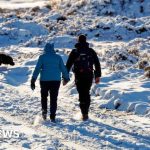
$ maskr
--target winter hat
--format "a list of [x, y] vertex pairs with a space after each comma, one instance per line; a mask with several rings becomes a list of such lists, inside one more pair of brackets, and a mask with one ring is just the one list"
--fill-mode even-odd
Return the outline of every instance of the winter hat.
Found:
[[83, 35], [79, 35], [78, 40], [79, 43], [86, 43], [86, 36], [82, 34]]
[[47, 52], [55, 52], [54, 47], [54, 43], [47, 43], [45, 46], [44, 51]]

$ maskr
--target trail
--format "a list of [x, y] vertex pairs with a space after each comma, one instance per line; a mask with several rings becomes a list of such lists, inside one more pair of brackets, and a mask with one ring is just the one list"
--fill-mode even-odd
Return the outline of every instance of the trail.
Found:
[[[4, 141], [6, 146], [11, 145], [11, 147], [20, 147], [24, 148], [35, 149], [40, 144], [37, 149], [47, 149], [51, 146], [53, 150], [58, 148], [69, 149], [80, 149], [84, 150], [85, 149], [89, 150], [102, 149], [146, 149], [146, 150], [150, 149], [150, 139], [149, 135], [150, 131], [150, 119], [123, 112], [105, 110], [98, 108], [93, 102], [90, 115], [90, 120], [86, 122], [83, 122], [77, 119], [74, 119], [76, 115], [79, 111], [77, 97], [68, 97], [61, 88], [60, 92], [58, 110], [57, 124], [54, 124], [49, 121], [42, 123], [34, 127], [33, 123], [37, 113], [38, 115], [40, 111], [40, 104], [32, 100], [40, 101], [40, 98], [34, 97], [34, 93], [30, 100], [29, 98], [30, 96], [27, 91], [23, 93], [13, 89], [12, 95], [14, 95], [16, 100], [18, 99], [14, 93], [18, 93], [17, 96], [21, 95], [17, 102], [12, 100], [14, 111], [9, 111], [11, 110], [7, 108], [9, 104], [1, 106], [0, 113], [0, 118], [3, 122], [1, 123], [4, 125], [8, 125], [18, 129], [22, 136], [23, 135], [22, 139], [16, 139], [15, 144], [13, 139]], [[23, 110], [27, 107], [29, 108], [31, 104], [32, 101], [32, 106], [34, 103], [34, 113], [32, 113], [30, 109], [26, 112]], [[7, 92], [12, 91], [12, 88], [7, 88]], [[15, 110], [16, 105], [19, 105], [17, 110]], [[35, 94], [35, 96], [38, 92], [38, 89]], [[19, 101], [22, 100], [22, 102]]]
[[[59, 133], [54, 129], [51, 128], [51, 126], [48, 126], [51, 124], [55, 126], [57, 125], [50, 123], [50, 121], [48, 121], [44, 123], [39, 124], [36, 126], [35, 126], [27, 121], [27, 118], [25, 121], [25, 119], [13, 116], [6, 112], [2, 112], [1, 110], [0, 114], [0, 118], [6, 120], [4, 121], [10, 124], [12, 129], [14, 129], [15, 126], [17, 126], [16, 132], [17, 130], [20, 134], [20, 138], [27, 138], [28, 142], [25, 143], [29, 143], [32, 142], [32, 139], [37, 138], [34, 142], [34, 143], [29, 146], [31, 150], [32, 149], [36, 149], [38, 144], [42, 142], [41, 140], [43, 140], [43, 135], [44, 137], [44, 141], [47, 140], [44, 144], [53, 143], [52, 141], [54, 141], [54, 142], [53, 146], [60, 147], [66, 149], [80, 149], [87, 150], [81, 145], [80, 145], [74, 141], [71, 141], [71, 136], [70, 138], [65, 140], [66, 136]], [[19, 142], [21, 140], [19, 139], [16, 140], [18, 144], [10, 143], [12, 142], [7, 139], [5, 139], [5, 141], [6, 143], [11, 145], [11, 147], [20, 149], [21, 146]], [[55, 146], [55, 142], [57, 141], [57, 143]], [[73, 138], [72, 140], [74, 140]]]

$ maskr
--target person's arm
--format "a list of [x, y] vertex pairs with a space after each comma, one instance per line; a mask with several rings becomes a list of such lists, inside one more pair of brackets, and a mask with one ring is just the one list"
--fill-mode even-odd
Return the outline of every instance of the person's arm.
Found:
[[33, 80], [34, 78], [35, 82], [42, 68], [42, 57], [40, 56], [38, 60], [37, 64], [33, 73], [32, 78]]
[[101, 66], [97, 55], [95, 51], [93, 50], [94, 63], [95, 69], [94, 73], [95, 75], [95, 83], [99, 83], [100, 82], [101, 72]]
[[67, 61], [66, 66], [69, 73], [70, 71], [70, 70], [72, 66], [73, 65], [75, 60], [77, 57], [73, 49], [72, 52], [71, 52]]
[[40, 72], [42, 67], [42, 64], [41, 55], [38, 60], [37, 64], [33, 73], [31, 81], [31, 89], [34, 90], [35, 88], [35, 83], [38, 76]]
[[65, 85], [70, 79], [69, 76], [69, 74], [66, 67], [65, 66], [63, 61], [61, 57], [60, 58], [60, 69], [62, 73], [62, 75], [64, 82], [63, 84]]

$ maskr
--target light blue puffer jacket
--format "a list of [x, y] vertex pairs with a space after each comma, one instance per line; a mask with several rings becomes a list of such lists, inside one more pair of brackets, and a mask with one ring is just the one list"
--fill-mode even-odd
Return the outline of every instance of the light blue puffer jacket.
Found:
[[40, 72], [40, 80], [43, 81], [60, 81], [61, 79], [61, 72], [63, 76], [63, 78], [64, 80], [69, 81], [69, 75], [67, 70], [64, 64], [62, 59], [59, 55], [55, 53], [54, 46], [54, 44], [52, 44], [48, 43], [48, 45], [47, 43], [44, 49], [44, 53], [39, 57], [37, 64], [33, 73], [33, 74], [32, 78], [36, 80]]

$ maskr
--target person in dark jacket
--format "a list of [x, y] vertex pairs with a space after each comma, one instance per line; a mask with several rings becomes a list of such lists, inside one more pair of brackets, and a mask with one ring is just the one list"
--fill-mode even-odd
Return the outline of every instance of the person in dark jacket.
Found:
[[50, 93], [50, 117], [51, 121], [55, 121], [56, 112], [57, 108], [57, 98], [59, 90], [61, 78], [61, 72], [63, 75], [63, 80], [64, 80], [63, 84], [65, 85], [70, 79], [69, 80], [69, 75], [61, 57], [57, 54], [55, 52], [54, 48], [54, 44], [49, 43], [45, 46], [44, 50], [44, 54], [42, 54], [39, 58], [32, 77], [31, 84], [31, 89], [34, 90], [35, 88], [35, 82], [40, 72], [40, 77], [41, 95], [42, 114], [43, 119], [46, 120], [47, 116], [47, 101], [48, 93]]
[[[73, 70], [75, 77], [75, 82], [77, 90], [79, 94], [79, 99], [81, 112], [82, 114], [82, 118], [84, 121], [88, 119], [88, 114], [91, 100], [90, 97], [90, 91], [92, 84], [94, 76], [95, 78], [95, 82], [97, 85], [100, 81], [101, 73], [101, 68], [99, 60], [95, 51], [91, 48], [89, 48], [89, 43], [86, 42], [86, 36], [84, 35], [80, 35], [78, 39], [78, 43], [75, 45], [75, 49], [72, 50], [67, 61], [66, 66], [69, 72], [73, 65]], [[95, 67], [95, 71], [94, 69]]]

